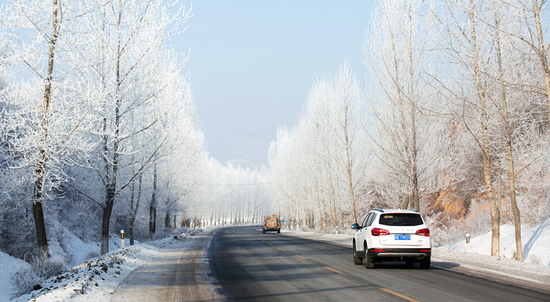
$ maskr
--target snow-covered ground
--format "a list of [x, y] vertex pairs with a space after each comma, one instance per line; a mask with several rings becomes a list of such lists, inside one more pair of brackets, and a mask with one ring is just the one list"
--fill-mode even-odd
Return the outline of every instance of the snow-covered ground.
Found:
[[[121, 240], [115, 236], [111, 237], [110, 246], [111, 252], [100, 257], [96, 257], [86, 260], [86, 255], [90, 255], [90, 246], [82, 242], [74, 236], [68, 236], [63, 239], [65, 245], [70, 247], [69, 251], [75, 253], [71, 259], [84, 259], [81, 264], [74, 266], [59, 276], [53, 277], [40, 284], [42, 288], [18, 297], [12, 297], [17, 290], [12, 286], [11, 278], [17, 271], [31, 267], [28, 263], [0, 252], [0, 301], [15, 301], [19, 302], [32, 300], [40, 302], [55, 301], [110, 301], [110, 296], [122, 280], [134, 270], [154, 258], [167, 245], [184, 248], [188, 243], [189, 236], [194, 236], [199, 230], [194, 230], [186, 233], [138, 245], [130, 246], [128, 239], [125, 239], [125, 249], [120, 249]], [[57, 250], [55, 244], [52, 252], [53, 256]], [[68, 238], [72, 238], [74, 242], [69, 243]], [[63, 251], [62, 255], [68, 251]]]
[[[545, 266], [550, 266], [550, 217], [537, 227], [522, 229], [523, 258], [525, 262]], [[465, 240], [446, 247], [452, 251], [465, 252], [486, 255], [490, 255], [491, 243], [491, 233], [487, 233], [472, 239], [470, 244], [466, 244]], [[500, 230], [501, 234], [500, 251], [501, 258], [514, 259], [516, 251], [515, 244], [515, 238], [514, 227], [511, 225], [503, 225]]]
[[[68, 235], [63, 238], [64, 247], [71, 246], [72, 259], [83, 259], [83, 263], [75, 266], [60, 275], [42, 283], [42, 288], [16, 298], [12, 297], [14, 290], [10, 284], [11, 275], [24, 268], [28, 268], [29, 264], [0, 252], [0, 301], [39, 301], [109, 301], [112, 293], [123, 279], [134, 270], [148, 261], [155, 258], [165, 246], [179, 246], [183, 248], [190, 243], [189, 238], [197, 231], [193, 231], [178, 236], [128, 247], [128, 242], [125, 243], [126, 249], [119, 249], [120, 239], [113, 237], [111, 241], [112, 252], [101, 257], [95, 257], [84, 262], [86, 255], [90, 254], [90, 247]], [[513, 226], [503, 225], [501, 229], [501, 258], [490, 257], [490, 233], [473, 238], [468, 246], [462, 241], [450, 246], [433, 249], [433, 258], [447, 263], [459, 264], [460, 267], [481, 269], [492, 274], [512, 275], [530, 282], [543, 282], [542, 289], [550, 278], [550, 218], [537, 227], [524, 229], [522, 235], [525, 263], [512, 260], [515, 250]], [[307, 232], [282, 230], [284, 234], [331, 242], [335, 244], [351, 246], [351, 235], [341, 234], [322, 234]]]
[[12, 257], [5, 253], [0, 252], [0, 301], [8, 301], [13, 291], [11, 287], [11, 276], [16, 272], [25, 268], [30, 267], [30, 264], [22, 260]]

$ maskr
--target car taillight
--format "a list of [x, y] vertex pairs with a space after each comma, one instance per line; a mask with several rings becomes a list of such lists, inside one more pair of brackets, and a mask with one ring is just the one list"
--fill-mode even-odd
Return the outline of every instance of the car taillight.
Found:
[[374, 236], [381, 236], [388, 235], [391, 233], [388, 230], [379, 228], [374, 228], [371, 230], [371, 234]]
[[416, 235], [422, 236], [426, 236], [426, 237], [430, 236], [430, 232], [428, 228], [423, 228], [425, 229], [420, 229], [416, 231]]

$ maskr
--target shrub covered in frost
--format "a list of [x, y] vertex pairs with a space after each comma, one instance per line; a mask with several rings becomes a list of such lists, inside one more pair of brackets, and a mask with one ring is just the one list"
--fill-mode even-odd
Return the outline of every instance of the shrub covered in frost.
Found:
[[15, 292], [20, 295], [30, 292], [30, 291], [39, 289], [43, 286], [39, 284], [50, 277], [58, 275], [64, 271], [66, 267], [66, 263], [62, 257], [56, 256], [58, 257], [52, 257], [44, 261], [40, 261], [38, 258], [34, 258], [31, 267], [23, 269], [15, 273], [11, 278], [12, 285], [15, 287]]

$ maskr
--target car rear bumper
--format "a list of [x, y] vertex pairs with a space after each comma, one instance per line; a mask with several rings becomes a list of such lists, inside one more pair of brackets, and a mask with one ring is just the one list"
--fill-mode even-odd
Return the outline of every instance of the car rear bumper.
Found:
[[427, 257], [431, 257], [431, 249], [427, 248], [375, 248], [367, 250], [368, 256], [372, 259], [379, 258], [398, 259], [410, 258], [418, 260], [421, 260]]

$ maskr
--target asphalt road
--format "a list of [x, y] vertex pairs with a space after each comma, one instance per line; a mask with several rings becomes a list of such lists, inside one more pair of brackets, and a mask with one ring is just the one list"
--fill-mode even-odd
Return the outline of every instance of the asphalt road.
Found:
[[[362, 265], [353, 265], [351, 248], [274, 233], [263, 234], [258, 226], [222, 228], [216, 231], [212, 239], [208, 253], [212, 278], [218, 287], [217, 291], [224, 300], [233, 301], [469, 301], [550, 301], [550, 295], [535, 291], [432, 267], [428, 270], [422, 270], [417, 267], [410, 269], [403, 263], [395, 263], [377, 264], [376, 269], [368, 270]], [[438, 264], [432, 260], [432, 264]]]

